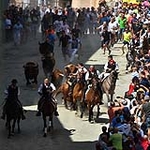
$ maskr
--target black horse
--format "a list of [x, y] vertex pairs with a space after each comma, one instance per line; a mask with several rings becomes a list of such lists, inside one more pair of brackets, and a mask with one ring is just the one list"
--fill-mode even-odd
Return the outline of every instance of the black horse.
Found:
[[18, 133], [20, 133], [20, 120], [22, 116], [22, 109], [19, 104], [17, 100], [10, 100], [8, 101], [7, 101], [5, 106], [6, 112], [6, 126], [8, 129], [8, 138], [10, 138], [13, 134], [14, 136], [15, 125], [17, 120], [18, 129]]
[[[56, 106], [56, 105], [52, 98], [51, 94], [50, 93], [48, 97], [43, 99], [43, 102], [41, 110], [44, 123], [44, 135], [42, 136], [46, 137], [47, 136], [47, 132], [51, 130], [49, 129], [53, 129], [53, 117]], [[46, 124], [47, 120], [47, 119], [45, 118], [49, 117], [48, 124], [47, 126], [47, 122]]]

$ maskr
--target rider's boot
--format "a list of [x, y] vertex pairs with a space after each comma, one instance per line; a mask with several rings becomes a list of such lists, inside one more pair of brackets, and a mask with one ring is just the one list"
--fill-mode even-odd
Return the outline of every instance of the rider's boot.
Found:
[[57, 105], [56, 108], [54, 112], [55, 117], [56, 116], [59, 116], [59, 114], [57, 110]]
[[41, 113], [39, 109], [38, 112], [37, 111], [36, 116], [41, 116]]
[[55, 116], [59, 116], [59, 114], [57, 110], [55, 110], [54, 114]]

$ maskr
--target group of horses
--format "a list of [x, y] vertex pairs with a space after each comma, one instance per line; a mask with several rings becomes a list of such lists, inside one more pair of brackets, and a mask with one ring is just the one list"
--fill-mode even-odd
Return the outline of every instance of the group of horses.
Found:
[[[87, 110], [88, 110], [88, 120], [90, 123], [93, 119], [93, 109], [96, 105], [97, 107], [97, 113], [96, 117], [98, 118], [100, 113], [100, 106], [102, 103], [103, 98], [103, 94], [106, 93], [108, 100], [108, 101], [112, 101], [116, 83], [116, 81], [118, 77], [118, 72], [114, 71], [113, 71], [106, 77], [101, 81], [101, 79], [94, 77], [96, 78], [92, 78], [92, 84], [87, 87], [87, 86], [82, 78], [82, 75], [78, 77], [73, 88], [72, 94], [70, 94], [70, 78], [72, 77], [68, 76], [76, 72], [77, 68], [76, 65], [72, 64], [67, 64], [64, 69], [64, 73], [66, 78], [64, 82], [56, 91], [55, 93], [55, 97], [60, 93], [64, 94], [63, 95], [63, 99], [65, 107], [68, 109], [68, 102], [70, 105], [70, 109], [80, 110], [80, 116], [82, 119], [84, 111]], [[100, 91], [101, 89], [101, 93]]]
[[[53, 97], [56, 97], [61, 92], [63, 96], [63, 100], [66, 108], [68, 108], [68, 102], [72, 103], [71, 104], [71, 108], [75, 110], [79, 110], [81, 119], [85, 110], [88, 110], [89, 117], [88, 118], [89, 122], [91, 122], [93, 118], [93, 109], [96, 105], [97, 107], [97, 113], [96, 117], [98, 118], [100, 113], [99, 109], [103, 98], [103, 94], [106, 93], [108, 100], [109, 101], [113, 100], [113, 96], [115, 88], [117, 78], [118, 74], [116, 71], [112, 71], [109, 76], [105, 77], [101, 83], [99, 79], [94, 78], [92, 79], [92, 83], [89, 88], [85, 90], [85, 84], [81, 78], [79, 77], [73, 88], [73, 92], [70, 96], [69, 93], [70, 86], [68, 83], [69, 79], [69, 75], [76, 72], [78, 68], [77, 67], [77, 66], [73, 64], [69, 64], [65, 66], [63, 71], [62, 71], [58, 69], [54, 69], [55, 63], [55, 61], [53, 53], [51, 53], [47, 47], [48, 43], [44, 42], [45, 43], [39, 43], [39, 47], [40, 53], [42, 56], [42, 64], [43, 70], [45, 74], [45, 77], [50, 79], [52, 83], [56, 86], [57, 90], [53, 93]], [[48, 130], [53, 127], [53, 118], [55, 107], [51, 102], [51, 95], [48, 99], [44, 100], [44, 104], [42, 106], [42, 116], [44, 124], [44, 137], [48, 136], [47, 135]], [[6, 122], [9, 128], [9, 132], [8, 137], [11, 137], [12, 133], [14, 133], [14, 131], [16, 120], [18, 124], [18, 132], [20, 132], [20, 123], [21, 115], [19, 110], [18, 110], [16, 105], [12, 105], [15, 107], [9, 107], [9, 113], [6, 113], [7, 117], [7, 121]], [[33, 83], [37, 84], [37, 78], [39, 71], [38, 64], [32, 61], [31, 62], [27, 62], [23, 67], [24, 67], [24, 72], [26, 80], [26, 85], [32, 84]], [[102, 95], [99, 94], [99, 89], [97, 85], [99, 85], [102, 91]], [[48, 124], [48, 126], [46, 118], [49, 117]], [[13, 121], [12, 128], [11, 126], [11, 122]]]

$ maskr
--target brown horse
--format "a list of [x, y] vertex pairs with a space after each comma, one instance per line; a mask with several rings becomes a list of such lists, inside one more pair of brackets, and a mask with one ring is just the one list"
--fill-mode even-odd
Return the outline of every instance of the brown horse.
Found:
[[65, 66], [64, 69], [64, 73], [67, 78], [71, 73], [76, 73], [76, 72], [78, 69], [76, 65], [72, 64], [69, 64]]
[[108, 102], [113, 101], [113, 97], [115, 89], [116, 83], [116, 81], [118, 77], [118, 72], [116, 71], [112, 71], [107, 77], [103, 79], [102, 84], [101, 83], [103, 93], [106, 93], [108, 101]]
[[68, 79], [55, 91], [54, 96], [55, 97], [60, 93], [64, 94], [63, 95], [64, 104], [66, 108], [67, 109], [68, 109], [68, 105], [67, 102], [71, 103], [71, 110], [73, 105], [72, 95], [69, 95], [70, 90], [69, 92], [70, 86], [68, 82], [69, 79]]
[[83, 77], [79, 78], [73, 89], [73, 103], [74, 109], [78, 110], [76, 111], [80, 110], [81, 114], [80, 116], [82, 119], [83, 115], [83, 113], [85, 106], [84, 108], [85, 105], [83, 104], [85, 104], [83, 100], [84, 93], [85, 87], [85, 85], [83, 81], [82, 82], [82, 78]]
[[60, 87], [60, 86], [62, 83], [64, 75], [62, 71], [58, 69], [54, 69], [53, 73], [52, 71], [51, 79], [52, 83], [56, 86], [56, 88]]
[[[47, 136], [47, 132], [51, 130], [49, 129], [53, 129], [53, 117], [55, 109], [55, 106], [51, 99], [51, 96], [49, 96], [49, 98], [43, 100], [44, 102], [43, 101], [42, 109], [41, 110], [44, 123], [44, 135], [42, 136], [46, 137]], [[46, 121], [47, 123], [46, 118], [49, 117], [48, 124], [49, 125], [47, 125]]]
[[[99, 109], [100, 111], [99, 105], [101, 104], [102, 100], [102, 95], [98, 95], [100, 94], [98, 86], [99, 82], [97, 79], [93, 78], [92, 81], [92, 86], [88, 90], [85, 96], [85, 99], [89, 113], [89, 122], [91, 122], [93, 117], [93, 110], [94, 106], [98, 105], [97, 106], [97, 113], [96, 117], [98, 118], [100, 113]], [[100, 98], [101, 96], [101, 100]]]

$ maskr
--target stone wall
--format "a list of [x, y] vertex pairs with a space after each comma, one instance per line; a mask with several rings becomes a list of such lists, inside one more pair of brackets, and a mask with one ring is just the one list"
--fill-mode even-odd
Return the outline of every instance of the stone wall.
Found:
[[[90, 7], [94, 6], [96, 9], [98, 6], [99, 0], [72, 0], [72, 7], [75, 8], [86, 7]], [[106, 0], [106, 1], [108, 5], [108, 6], [113, 7], [114, 6], [114, 2], [118, 0]]]

